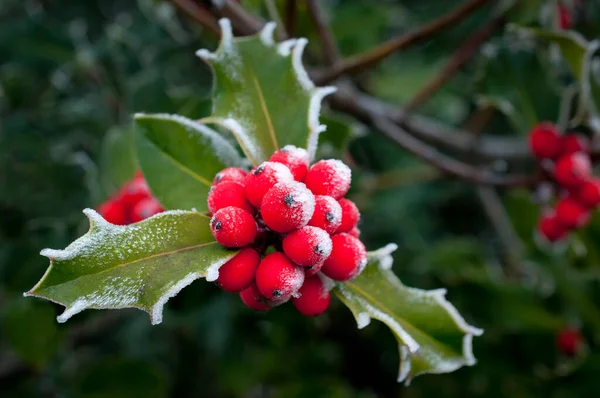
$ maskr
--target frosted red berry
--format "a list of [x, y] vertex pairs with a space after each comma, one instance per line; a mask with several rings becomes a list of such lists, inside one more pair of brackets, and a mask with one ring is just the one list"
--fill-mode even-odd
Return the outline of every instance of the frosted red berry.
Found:
[[225, 181], [213, 186], [212, 186], [209, 192], [207, 202], [209, 211], [214, 214], [214, 213], [223, 208], [231, 206], [240, 208], [245, 210], [252, 214], [253, 214], [257, 211], [246, 198], [244, 186], [241, 183], [233, 181]]
[[305, 226], [311, 218], [314, 212], [315, 204], [315, 200], [314, 196], [306, 187], [303, 183], [293, 181], [291, 182], [282, 182], [275, 185], [265, 194], [260, 208], [260, 212], [264, 222], [268, 227], [274, 231], [282, 233], [288, 232]]
[[306, 316], [316, 316], [326, 311], [330, 303], [330, 293], [319, 276], [313, 276], [306, 279], [299, 291], [300, 296], [291, 300], [295, 308], [302, 314]]
[[327, 232], [317, 227], [310, 226], [306, 226], [288, 234], [283, 240], [283, 250], [288, 258], [298, 265], [306, 267], [310, 267], [325, 260], [331, 254], [332, 246], [331, 238]]
[[308, 267], [303, 267], [305, 275], [305, 277], [310, 277], [317, 274], [319, 272], [320, 272], [323, 266], [324, 262], [324, 259], [323, 261], [316, 264], [312, 266]]
[[98, 209], [98, 213], [107, 221], [112, 224], [117, 225], [124, 225], [128, 224], [127, 210], [124, 203], [116, 198], [113, 198], [101, 204]]
[[591, 164], [589, 156], [587, 154], [580, 152], [575, 153], [563, 156], [557, 161], [554, 172], [554, 176], [557, 182], [563, 186], [563, 187], [571, 189], [576, 188], [585, 182], [591, 174]]
[[216, 185], [222, 182], [229, 181], [240, 182], [238, 183], [244, 184], [247, 173], [246, 171], [240, 168], [234, 167], [230, 167], [222, 170], [216, 174], [213, 180], [213, 185]]
[[347, 233], [352, 236], [358, 239], [360, 236], [360, 231], [358, 227], [356, 226], [349, 231]]
[[558, 201], [556, 207], [556, 217], [558, 222], [562, 225], [567, 228], [575, 229], [584, 226], [590, 219], [590, 210], [580, 203], [572, 196], [568, 196]]
[[351, 181], [351, 169], [339, 160], [330, 159], [320, 161], [311, 166], [307, 174], [305, 181], [306, 186], [316, 195], [326, 195], [331, 196], [336, 199], [342, 198], [349, 190]]
[[332, 250], [331, 254], [322, 267], [321, 272], [333, 279], [339, 281], [345, 281], [355, 277], [365, 268], [367, 261], [366, 249], [361, 241], [346, 233], [341, 233], [336, 235], [332, 236]]
[[164, 211], [163, 207], [160, 204], [154, 197], [149, 197], [141, 200], [135, 205], [131, 211], [130, 215], [130, 219], [133, 223], [141, 221]]
[[590, 208], [594, 208], [600, 205], [600, 179], [596, 178], [591, 178], [582, 184], [578, 191], [577, 198], [582, 204]]
[[305, 149], [296, 147], [292, 145], [287, 145], [275, 152], [268, 161], [280, 163], [287, 166], [296, 181], [304, 181], [309, 167], [309, 157], [308, 153]]
[[561, 136], [557, 126], [549, 122], [542, 122], [533, 127], [529, 136], [529, 145], [532, 152], [535, 156], [541, 159], [554, 159], [561, 153]]
[[538, 224], [538, 231], [546, 240], [550, 242], [554, 242], [561, 239], [566, 236], [568, 232], [568, 228], [562, 225], [558, 220], [554, 212], [550, 212], [543, 215]]
[[294, 180], [290, 171], [284, 164], [273, 162], [264, 162], [249, 172], [246, 177], [245, 182], [245, 193], [248, 200], [255, 207], [260, 208], [262, 200], [267, 191], [279, 182], [290, 182]]
[[258, 289], [255, 284], [251, 284], [251, 286], [240, 292], [240, 297], [244, 304], [250, 308], [259, 311], [266, 311], [271, 308], [268, 302], [260, 293]]
[[574, 328], [569, 328], [561, 330], [557, 335], [556, 340], [557, 348], [564, 354], [567, 356], [572, 357], [576, 356], [581, 350], [584, 347], [585, 341], [583, 336], [579, 330]]
[[257, 269], [255, 279], [259, 291], [265, 298], [279, 302], [285, 301], [298, 291], [304, 282], [305, 277], [304, 272], [301, 267], [297, 266], [282, 253], [278, 252], [274, 252], [266, 256], [260, 263]]
[[343, 198], [338, 201], [341, 207], [342, 211], [342, 221], [336, 232], [348, 232], [354, 228], [357, 224], [360, 218], [360, 214], [358, 208], [353, 202], [348, 199]]
[[246, 246], [253, 241], [257, 233], [257, 226], [255, 220], [249, 212], [240, 208], [230, 206], [219, 210], [212, 216], [210, 223], [211, 231], [217, 242], [226, 247], [234, 248]]
[[590, 140], [586, 137], [580, 134], [573, 133], [569, 133], [561, 138], [561, 156], [574, 153], [579, 152], [589, 153], [591, 148]]
[[122, 201], [127, 207], [131, 209], [141, 200], [152, 196], [149, 188], [142, 174], [140, 173], [136, 173], [136, 176], [130, 181], [124, 185], [119, 194]]
[[219, 276], [216, 282], [219, 287], [224, 290], [230, 292], [240, 292], [250, 286], [254, 280], [256, 269], [260, 261], [260, 256], [257, 251], [251, 248], [244, 248], [237, 254], [219, 268]]
[[315, 195], [315, 209], [312, 217], [309, 221], [308, 225], [314, 226], [322, 229], [331, 234], [335, 232], [342, 223], [342, 209], [340, 205], [333, 197], [324, 195]]

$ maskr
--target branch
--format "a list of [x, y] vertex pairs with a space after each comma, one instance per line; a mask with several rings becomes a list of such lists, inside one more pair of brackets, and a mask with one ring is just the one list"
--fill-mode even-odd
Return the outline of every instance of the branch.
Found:
[[449, 13], [414, 30], [406, 34], [383, 43], [377, 47], [366, 52], [349, 58], [338, 63], [326, 71], [316, 79], [318, 84], [322, 85], [332, 81], [345, 74], [352, 74], [369, 68], [375, 65], [393, 53], [400, 50], [422, 41], [466, 17], [489, 1], [490, 0], [468, 0]]
[[191, 18], [196, 21], [206, 29], [214, 35], [219, 36], [220, 34], [220, 28], [214, 16], [207, 10], [203, 7], [190, 0], [171, 0], [175, 5]]
[[482, 44], [490, 38], [498, 29], [504, 25], [506, 21], [503, 16], [498, 16], [475, 32], [456, 52], [450, 59], [443, 69], [420, 91], [416, 95], [405, 107], [405, 113], [410, 113], [419, 107], [424, 103], [455, 75], [463, 65], [477, 53]]
[[316, 0], [307, 0], [307, 6], [309, 14], [315, 25], [322, 45], [324, 59], [327, 65], [333, 65], [339, 60], [339, 53], [335, 43], [335, 41], [327, 23], [324, 15], [319, 5]]

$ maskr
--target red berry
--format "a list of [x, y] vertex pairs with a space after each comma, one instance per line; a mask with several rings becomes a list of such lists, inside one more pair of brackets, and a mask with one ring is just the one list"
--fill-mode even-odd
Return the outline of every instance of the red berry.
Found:
[[573, 19], [570, 10], [564, 5], [559, 3], [558, 6], [558, 19], [559, 25], [561, 29], [570, 29], [573, 23]]
[[299, 291], [300, 297], [294, 298], [292, 300], [294, 307], [302, 314], [306, 316], [315, 316], [324, 312], [328, 307], [330, 303], [330, 293], [319, 276], [313, 276], [306, 279]]
[[151, 197], [151, 193], [149, 188], [142, 174], [136, 174], [136, 176], [129, 182], [124, 185], [119, 194], [122, 200], [129, 209], [133, 208], [139, 201], [146, 198]]
[[135, 223], [141, 221], [164, 211], [158, 200], [153, 197], [149, 197], [141, 200], [133, 207], [130, 214], [131, 222]]
[[219, 210], [212, 217], [210, 223], [211, 231], [216, 240], [223, 246], [233, 248], [246, 246], [253, 241], [257, 233], [257, 225], [252, 215], [245, 210], [235, 207], [230, 206]]
[[542, 122], [533, 127], [529, 136], [529, 145], [531, 150], [536, 157], [543, 159], [547, 158], [552, 159], [556, 158], [561, 153], [561, 136], [555, 124], [548, 122]]
[[328, 160], [322, 160], [314, 164], [308, 171], [305, 181], [306, 186], [316, 195], [326, 195], [331, 196], [336, 199], [342, 198], [349, 190], [351, 181], [351, 169], [339, 160], [330, 159]]
[[543, 215], [538, 224], [538, 230], [542, 236], [550, 242], [554, 242], [563, 238], [568, 233], [568, 229], [561, 224], [559, 222], [554, 212], [550, 212]]
[[361, 241], [346, 233], [343, 233], [332, 236], [332, 253], [325, 262], [321, 270], [326, 276], [338, 281], [345, 281], [353, 278], [357, 276], [367, 264], [367, 256], [365, 247]]
[[591, 144], [588, 138], [580, 134], [573, 133], [569, 133], [561, 138], [561, 156], [574, 153], [579, 152], [589, 153], [591, 148]]
[[350, 235], [358, 239], [360, 236], [360, 229], [359, 231], [358, 227], [354, 226], [348, 233]]
[[266, 311], [270, 309], [270, 306], [267, 300], [261, 295], [256, 286], [256, 284], [251, 284], [251, 286], [240, 292], [240, 296], [242, 300], [248, 307], [253, 309], [257, 311]]
[[587, 154], [580, 152], [575, 153], [563, 156], [557, 161], [554, 173], [555, 178], [559, 184], [566, 188], [575, 188], [579, 186], [587, 180], [591, 173], [591, 164], [589, 156]]
[[257, 211], [246, 198], [245, 193], [244, 186], [238, 182], [230, 181], [225, 181], [213, 186], [212, 186], [209, 192], [207, 202], [209, 211], [214, 214], [217, 211], [223, 208], [231, 206], [240, 208], [245, 210], [252, 214], [253, 214]]
[[251, 248], [244, 248], [235, 256], [219, 268], [219, 276], [216, 282], [219, 287], [224, 290], [230, 292], [240, 292], [250, 286], [254, 280], [256, 269], [260, 261], [260, 256], [257, 251]]
[[262, 200], [267, 191], [279, 182], [288, 182], [293, 181], [293, 177], [289, 169], [280, 163], [272, 162], [264, 162], [249, 172], [246, 177], [245, 182], [245, 193], [247, 198], [251, 204], [260, 209], [260, 207]]
[[335, 199], [330, 196], [320, 195], [315, 195], [315, 209], [312, 217], [309, 221], [308, 225], [314, 226], [322, 229], [331, 234], [335, 232], [342, 223], [342, 209], [339, 203]]
[[591, 178], [582, 184], [578, 191], [577, 200], [578, 198], [579, 202], [591, 208], [594, 208], [600, 205], [600, 179], [596, 178]]
[[559, 350], [564, 354], [570, 357], [574, 357], [580, 352], [584, 345], [584, 337], [578, 329], [570, 328], [561, 330], [556, 337], [556, 343]]
[[124, 225], [128, 224], [127, 212], [125, 206], [123, 202], [117, 198], [113, 198], [101, 204], [98, 209], [98, 213], [107, 221], [112, 224], [117, 225]]
[[563, 225], [564, 227], [572, 229], [580, 228], [588, 222], [590, 218], [590, 211], [571, 196], [568, 196], [558, 201], [556, 208], [556, 217], [559, 223]]
[[272, 187], [264, 196], [260, 210], [261, 215], [265, 224], [274, 231], [282, 233], [288, 232], [305, 226], [311, 218], [314, 212], [315, 204], [314, 196], [306, 187], [303, 183], [293, 181], [279, 183]]
[[342, 211], [342, 221], [336, 232], [348, 232], [354, 228], [357, 224], [360, 218], [360, 214], [358, 209], [354, 202], [344, 198], [343, 198], [338, 201], [341, 207]]
[[229, 181], [240, 182], [238, 183], [244, 184], [247, 173], [246, 171], [240, 168], [234, 167], [230, 167], [224, 169], [217, 173], [213, 180], [213, 185], [216, 185], [222, 182]]
[[283, 253], [275, 252], [266, 256], [260, 263], [256, 272], [256, 284], [261, 294], [268, 299], [280, 302], [287, 301], [293, 294], [297, 293], [298, 289], [302, 286], [305, 276], [302, 268], [292, 263]]
[[288, 167], [296, 181], [304, 181], [309, 167], [309, 157], [308, 153], [305, 149], [296, 147], [292, 145], [287, 145], [275, 152], [271, 157], [269, 161], [283, 164]]
[[305, 277], [310, 277], [315, 275], [319, 272], [320, 272], [323, 266], [324, 262], [325, 261], [322, 261], [310, 267], [304, 267]]
[[311, 226], [306, 226], [288, 234], [283, 240], [283, 250], [287, 257], [295, 263], [301, 266], [310, 267], [325, 260], [331, 254], [332, 246], [331, 238], [327, 232], [319, 228]]

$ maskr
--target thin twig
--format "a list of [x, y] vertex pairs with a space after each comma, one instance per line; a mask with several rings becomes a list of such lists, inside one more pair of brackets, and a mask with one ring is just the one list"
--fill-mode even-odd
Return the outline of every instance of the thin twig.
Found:
[[482, 44], [490, 38], [499, 28], [503, 26], [506, 20], [503, 16], [498, 16], [475, 32], [455, 53], [441, 71], [421, 90], [408, 103], [405, 107], [404, 110], [408, 115], [424, 103], [454, 76], [466, 62], [472, 58], [479, 50]]
[[287, 0], [285, 8], [285, 27], [289, 38], [290, 37], [295, 37], [296, 29], [297, 7], [297, 0]]
[[202, 25], [206, 29], [216, 36], [220, 36], [220, 28], [214, 16], [207, 10], [203, 7], [190, 0], [172, 0], [173, 3], [187, 15]]
[[335, 43], [335, 41], [327, 23], [325, 16], [316, 0], [307, 0], [307, 5], [309, 14], [317, 30], [321, 43], [323, 52], [323, 56], [327, 65], [333, 65], [339, 60], [339, 52]]
[[284, 25], [274, 0], [264, 0], [265, 5], [267, 9], [270, 19], [277, 23], [276, 33], [278, 40], [284, 40], [288, 38]]
[[317, 84], [325, 84], [345, 74], [352, 74], [369, 68], [375, 65], [393, 53], [429, 38], [436, 33], [448, 27], [465, 18], [470, 14], [485, 4], [490, 0], [468, 0], [447, 14], [416, 29], [403, 35], [383, 43], [377, 47], [366, 52], [341, 61], [323, 73], [317, 80]]

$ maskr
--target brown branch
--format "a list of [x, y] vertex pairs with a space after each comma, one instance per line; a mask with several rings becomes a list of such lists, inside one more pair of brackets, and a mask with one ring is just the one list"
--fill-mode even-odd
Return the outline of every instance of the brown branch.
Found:
[[252, 35], [259, 32], [264, 25], [264, 22], [247, 12], [241, 5], [234, 1], [230, 0], [222, 0], [219, 4], [218, 10], [222, 17], [230, 18], [233, 28], [243, 35]]
[[321, 42], [324, 57], [326, 65], [333, 65], [339, 60], [339, 53], [333, 36], [326, 21], [326, 19], [317, 1], [315, 0], [307, 0], [307, 6], [309, 14], [316, 28]]
[[297, 0], [287, 0], [285, 8], [285, 23], [286, 31], [289, 37], [295, 37], [296, 28], [297, 8]]
[[214, 35], [219, 36], [220, 34], [220, 28], [214, 16], [207, 10], [203, 7], [190, 0], [171, 0], [175, 5], [191, 18], [196, 21], [206, 29]]
[[419, 91], [409, 103], [404, 108], [405, 113], [409, 114], [422, 105], [457, 73], [463, 65], [471, 59], [477, 53], [482, 45], [499, 29], [507, 22], [503, 16], [498, 16], [475, 32], [455, 53], [444, 67], [423, 89]]
[[451, 12], [408, 33], [383, 43], [377, 47], [366, 52], [339, 62], [319, 76], [316, 82], [321, 85], [336, 79], [345, 74], [352, 74], [369, 68], [375, 65], [393, 53], [429, 38], [436, 33], [450, 26], [463, 19], [476, 10], [490, 1], [488, 0], [468, 0], [462, 4]]

